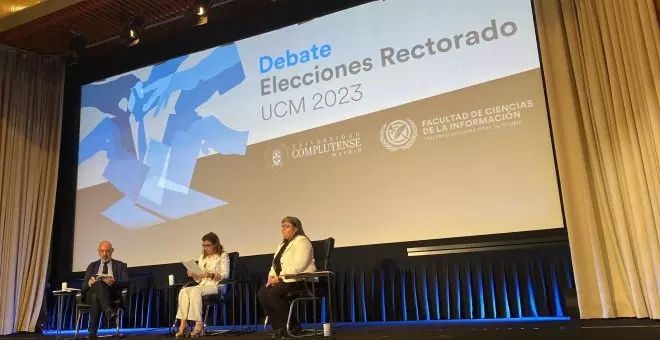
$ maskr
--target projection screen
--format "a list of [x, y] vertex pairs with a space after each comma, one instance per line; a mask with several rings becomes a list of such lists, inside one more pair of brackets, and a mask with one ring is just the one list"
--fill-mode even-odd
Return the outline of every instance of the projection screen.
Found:
[[242, 256], [272, 253], [280, 238], [280, 219], [288, 214], [300, 217], [311, 240], [334, 236], [339, 247], [561, 228], [563, 223], [532, 8], [529, 0], [390, 0], [373, 2], [302, 23], [174, 59], [82, 86], [80, 136], [73, 269], [82, 270], [94, 258], [98, 240], [107, 239], [114, 243], [115, 256], [135, 266], [171, 263], [197, 256], [202, 235], [213, 230], [228, 251], [239, 251]]

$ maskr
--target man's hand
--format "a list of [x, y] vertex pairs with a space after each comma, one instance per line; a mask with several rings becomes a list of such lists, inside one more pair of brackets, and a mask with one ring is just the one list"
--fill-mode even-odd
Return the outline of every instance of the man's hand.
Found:
[[91, 287], [96, 281], [96, 280], [94, 276], [91, 276], [89, 280], [88, 281], [88, 285]]
[[269, 287], [274, 285], [279, 282], [279, 278], [275, 276], [272, 276], [268, 278], [268, 282], [266, 283], [266, 287]]
[[114, 277], [107, 277], [103, 279], [103, 283], [104, 281], [107, 285], [111, 285], [115, 283], [115, 281]]

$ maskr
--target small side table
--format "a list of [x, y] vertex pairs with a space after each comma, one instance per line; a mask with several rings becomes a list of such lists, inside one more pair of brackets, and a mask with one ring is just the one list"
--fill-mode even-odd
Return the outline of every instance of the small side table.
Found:
[[176, 303], [178, 292], [184, 285], [184, 283], [174, 283], [176, 284], [161, 287], [165, 288], [166, 293], [166, 297], [165, 302], [166, 303], [167, 315], [168, 335], [174, 334], [173, 333], [172, 329], [176, 326], [170, 323], [174, 320]]
[[67, 289], [65, 290], [56, 290], [52, 292], [56, 299], [57, 326], [56, 339], [58, 340], [63, 339], [62, 334], [63, 309], [64, 301], [65, 297], [74, 296], [80, 291], [77, 289]]

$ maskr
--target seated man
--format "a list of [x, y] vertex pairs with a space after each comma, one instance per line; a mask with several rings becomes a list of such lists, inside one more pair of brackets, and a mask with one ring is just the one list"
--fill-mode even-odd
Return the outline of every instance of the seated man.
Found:
[[[91, 306], [90, 314], [89, 335], [90, 340], [96, 338], [96, 334], [99, 326], [99, 318], [102, 311], [108, 320], [113, 320], [116, 316], [116, 311], [112, 311], [112, 302], [120, 298], [121, 290], [128, 287], [128, 281], [127, 264], [118, 260], [112, 258], [113, 249], [112, 244], [108, 241], [101, 241], [98, 248], [98, 252], [100, 260], [90, 263], [87, 268], [83, 282], [83, 288], [81, 292], [83, 301]], [[96, 276], [100, 274], [98, 281]]]

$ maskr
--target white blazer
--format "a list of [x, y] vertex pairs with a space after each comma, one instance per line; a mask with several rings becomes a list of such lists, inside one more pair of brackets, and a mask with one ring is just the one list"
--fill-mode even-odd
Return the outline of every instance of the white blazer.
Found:
[[[219, 281], [229, 278], [230, 272], [230, 261], [227, 252], [223, 252], [220, 254], [215, 254], [205, 257], [202, 255], [199, 256], [198, 263], [199, 267], [205, 272], [215, 274], [214, 278], [205, 278], [198, 280], [196, 280], [200, 286], [212, 286], [217, 285]], [[226, 289], [225, 285], [221, 285], [218, 289], [219, 294], [224, 294]]]
[[[291, 240], [283, 253], [280, 260], [282, 269], [279, 275], [292, 274], [296, 274], [306, 272], [314, 272], [316, 269], [313, 248], [311, 242], [307, 237], [298, 235]], [[269, 273], [269, 277], [277, 276], [272, 263]], [[278, 246], [275, 252], [275, 257], [283, 245], [283, 240]], [[300, 280], [292, 279], [283, 279], [284, 282], [295, 282]]]

